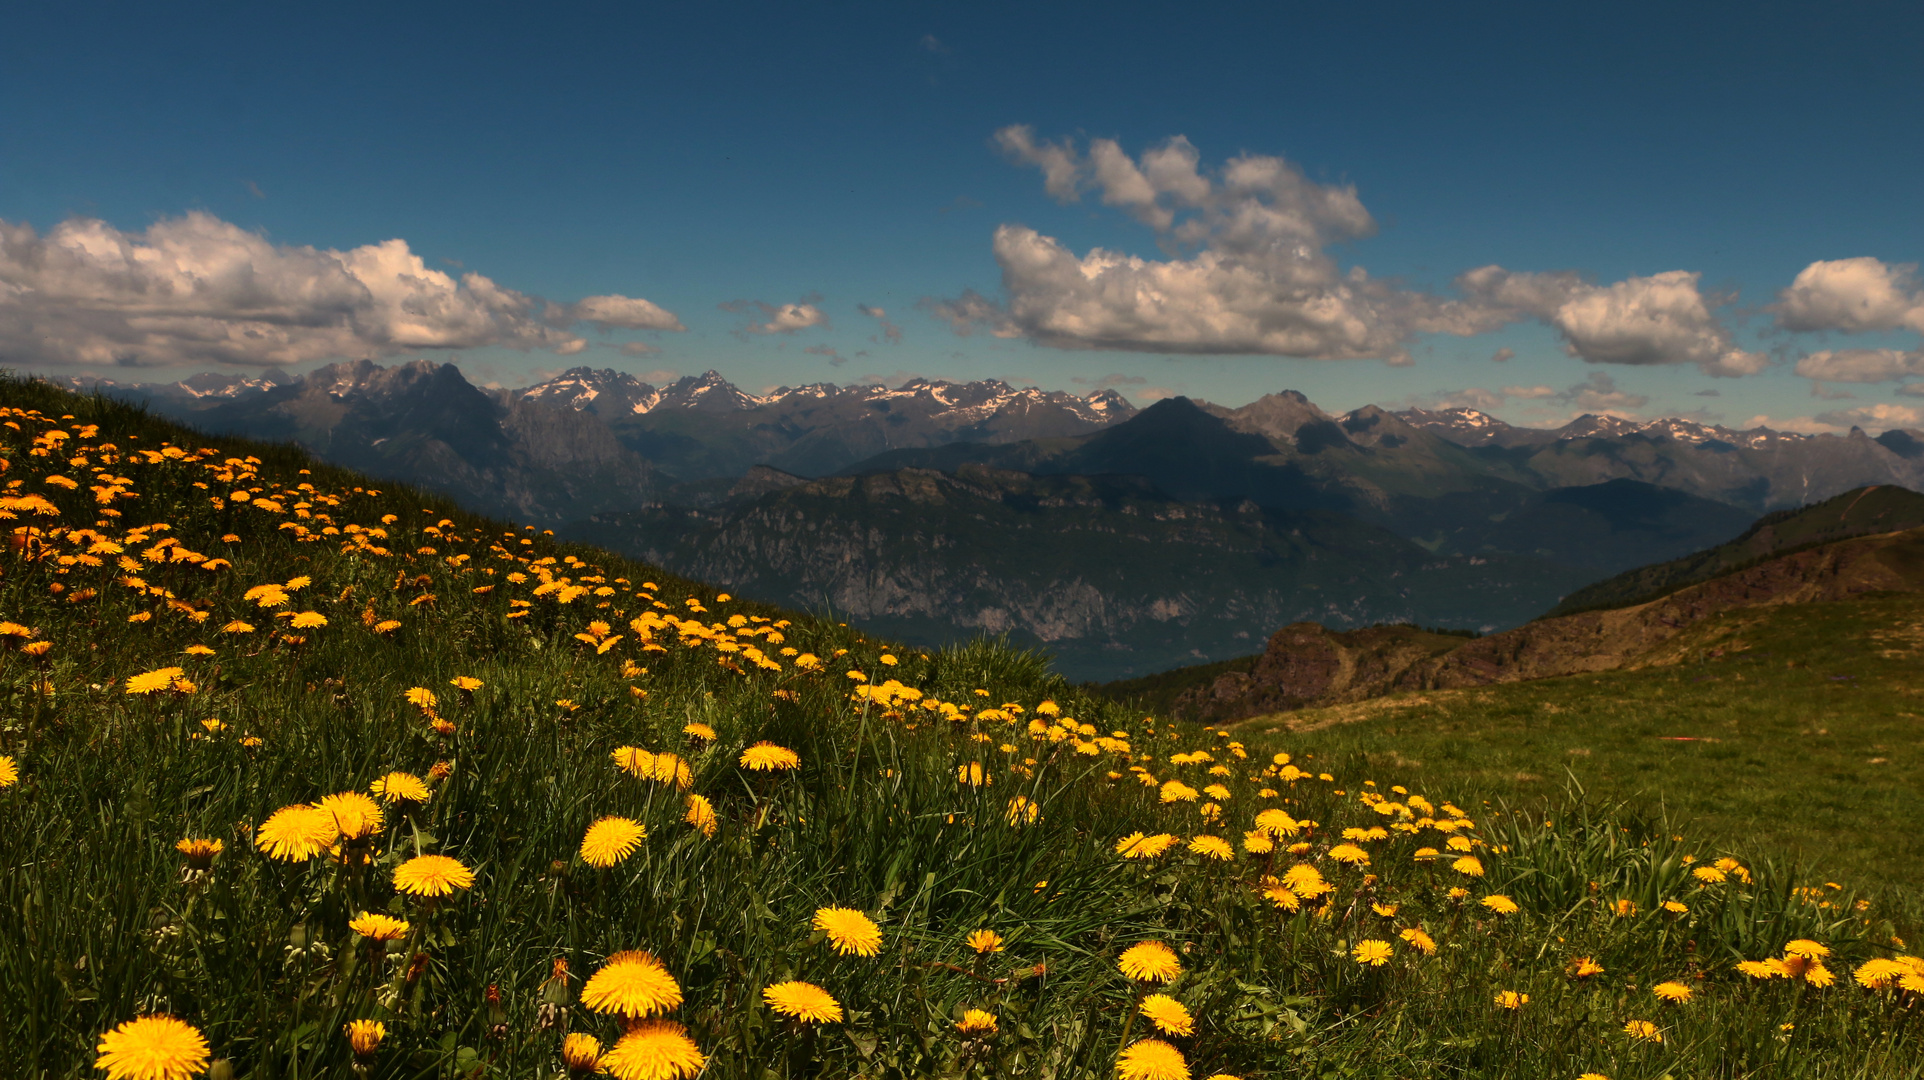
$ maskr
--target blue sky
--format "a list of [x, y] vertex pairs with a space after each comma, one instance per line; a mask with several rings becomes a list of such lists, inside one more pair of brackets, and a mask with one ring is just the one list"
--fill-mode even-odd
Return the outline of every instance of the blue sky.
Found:
[[[1000, 378], [1081, 392], [1108, 384], [1141, 402], [1174, 392], [1235, 404], [1288, 386], [1331, 408], [1467, 401], [1518, 422], [1547, 423], [1589, 409], [1807, 428], [1922, 426], [1924, 296], [1906, 270], [1924, 251], [1916, 178], [1924, 172], [1924, 97], [1915, 88], [1924, 12], [1914, 5], [1634, 5], [1567, 11], [1548, 5], [893, 5], [741, 5], [205, 7], [48, 6], [9, 18], [14, 45], [0, 76], [0, 363], [149, 379], [291, 358], [296, 370], [339, 356], [456, 358], [475, 380], [516, 384], [579, 362], [649, 375], [717, 369], [744, 387], [901, 377]], [[1192, 180], [1139, 182], [1178, 136], [1193, 150]], [[345, 264], [326, 255], [394, 240], [447, 282], [427, 284], [395, 248]], [[1233, 184], [1233, 160], [1270, 165], [1270, 187]], [[1457, 275], [1501, 266], [1471, 293]], [[586, 297], [645, 299], [647, 305], [577, 305]], [[167, 266], [113, 260], [159, 250]], [[898, 341], [857, 305], [883, 308]], [[1092, 248], [1141, 261], [1094, 264]]]

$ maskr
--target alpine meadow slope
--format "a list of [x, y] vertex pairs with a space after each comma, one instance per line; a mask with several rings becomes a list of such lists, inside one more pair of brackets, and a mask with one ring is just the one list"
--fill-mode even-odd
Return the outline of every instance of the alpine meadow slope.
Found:
[[169, 1075], [447, 1077], [611, 1074], [617, 1077], [1082, 1077], [1356, 1075], [1539, 1077], [1549, 1074], [1916, 1077], [1924, 962], [1906, 957], [1891, 918], [1761, 851], [1715, 849], [1629, 808], [1462, 806], [1444, 788], [1375, 779], [1291, 736], [1247, 740], [1148, 717], [1069, 687], [1036, 656], [984, 643], [922, 653], [730, 595], [272, 447], [198, 435], [111, 401], [0, 382], [10, 540], [0, 581], [0, 677], [7, 692], [0, 798], [20, 826], [0, 835], [0, 901], [19, 916], [0, 924], [0, 1072], [64, 1078], [144, 1060]]

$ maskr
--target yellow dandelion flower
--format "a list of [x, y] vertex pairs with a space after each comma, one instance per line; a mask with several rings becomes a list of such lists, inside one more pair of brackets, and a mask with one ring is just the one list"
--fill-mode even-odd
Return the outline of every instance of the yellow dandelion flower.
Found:
[[698, 794], [689, 794], [686, 799], [686, 810], [683, 820], [703, 833], [704, 837], [713, 837], [718, 829], [718, 817], [710, 801], [705, 796]]
[[1179, 841], [1179, 837], [1169, 834], [1146, 835], [1140, 832], [1133, 832], [1116, 843], [1115, 851], [1126, 859], [1150, 859], [1158, 857], [1166, 852]]
[[201, 644], [195, 644], [187, 647], [184, 651], [185, 655], [202, 656], [216, 655], [216, 650]]
[[1179, 1049], [1167, 1042], [1152, 1038], [1138, 1041], [1123, 1051], [1117, 1059], [1117, 1070], [1120, 1080], [1190, 1080], [1189, 1066]]
[[839, 907], [824, 907], [815, 912], [812, 922], [814, 928], [825, 933], [833, 948], [842, 955], [874, 956], [879, 953], [883, 938], [880, 928], [869, 916], [858, 910]]
[[1361, 848], [1352, 844], [1345, 843], [1333, 846], [1328, 853], [1332, 860], [1348, 865], [1359, 866], [1369, 865], [1370, 858], [1367, 852]]
[[303, 611], [294, 616], [290, 624], [294, 629], [306, 629], [323, 627], [327, 625], [328, 621], [324, 615], [313, 611]]
[[1398, 937], [1411, 947], [1426, 956], [1434, 956], [1437, 950], [1436, 942], [1431, 935], [1421, 928], [1406, 928], [1398, 933]]
[[1190, 1012], [1180, 1001], [1166, 994], [1157, 993], [1144, 996], [1139, 1005], [1140, 1013], [1165, 1035], [1188, 1036], [1194, 1032], [1194, 1021]]
[[1578, 957], [1572, 961], [1569, 967], [1569, 973], [1575, 978], [1587, 978], [1604, 973], [1605, 969], [1591, 957]]
[[1004, 939], [995, 931], [988, 929], [979, 929], [972, 932], [965, 941], [967, 947], [977, 953], [985, 955], [1004, 951], [1005, 946]]
[[223, 625], [220, 632], [231, 634], [242, 634], [254, 632], [256, 628], [251, 624], [241, 620], [232, 620]]
[[1858, 983], [1868, 989], [1886, 989], [1909, 970], [1904, 964], [1890, 958], [1878, 957], [1867, 961], [1854, 970], [1853, 977]]
[[1521, 1009], [1530, 999], [1529, 995], [1513, 991], [1500, 991], [1495, 998], [1495, 1004], [1501, 1008], [1513, 1011]]
[[1487, 909], [1499, 915], [1508, 915], [1517, 913], [1521, 908], [1512, 899], [1507, 896], [1499, 894], [1493, 894], [1483, 898], [1478, 902]]
[[1177, 780], [1169, 780], [1161, 785], [1159, 798], [1161, 803], [1167, 804], [1178, 802], [1194, 802], [1199, 798], [1199, 791]]
[[682, 991], [674, 977], [661, 962], [649, 952], [629, 949], [612, 955], [583, 986], [580, 997], [583, 1006], [593, 1011], [633, 1019], [645, 1018], [676, 1009], [682, 1003]]
[[1274, 841], [1268, 834], [1258, 830], [1251, 830], [1244, 833], [1242, 841], [1243, 847], [1246, 853], [1258, 855], [1268, 854], [1274, 851]]
[[791, 981], [774, 984], [765, 988], [762, 995], [767, 1005], [778, 1013], [804, 1023], [831, 1023], [843, 1021], [843, 1011], [839, 1002], [823, 988], [804, 981]]
[[572, 1074], [586, 1074], [592, 1072], [597, 1068], [602, 1050], [601, 1042], [593, 1036], [583, 1033], [570, 1033], [564, 1038], [561, 1051], [564, 1062]]
[[420, 803], [427, 801], [432, 795], [425, 782], [419, 777], [409, 773], [396, 771], [374, 780], [370, 786], [371, 793], [387, 803], [402, 802]]
[[1612, 905], [1611, 909], [1617, 917], [1633, 917], [1638, 914], [1639, 908], [1635, 901], [1625, 898], [1616, 900]]
[[1279, 808], [1269, 808], [1259, 813], [1254, 820], [1255, 827], [1275, 839], [1283, 839], [1297, 835], [1303, 828], [1302, 822], [1295, 820], [1285, 811]]
[[1389, 942], [1376, 939], [1368, 939], [1360, 942], [1351, 950], [1352, 958], [1360, 965], [1372, 967], [1380, 967], [1387, 963], [1392, 955], [1392, 947]]
[[624, 860], [641, 846], [646, 830], [639, 822], [620, 816], [608, 816], [591, 823], [578, 850], [583, 861], [594, 867], [605, 868], [613, 866]]
[[18, 782], [19, 774], [17, 761], [11, 755], [0, 755], [0, 789], [12, 786]]
[[1796, 939], [1786, 943], [1783, 950], [1787, 955], [1800, 957], [1813, 960], [1825, 958], [1829, 956], [1831, 952], [1825, 945], [1808, 939]]
[[692, 738], [713, 742], [718, 736], [712, 726], [705, 723], [692, 722], [683, 726], [682, 732]]
[[438, 699], [432, 691], [424, 687], [412, 687], [407, 690], [404, 695], [407, 702], [424, 710], [435, 708], [438, 704]]
[[1452, 862], [1452, 870], [1463, 875], [1473, 877], [1484, 877], [1485, 870], [1480, 860], [1473, 856], [1464, 856]]
[[1400, 904], [1386, 904], [1373, 901], [1370, 905], [1372, 911], [1380, 917], [1391, 918], [1395, 916], [1400, 909]]
[[1652, 987], [1652, 994], [1662, 1001], [1679, 1004], [1689, 1002], [1693, 995], [1692, 988], [1682, 983], [1674, 981], [1664, 981]]
[[1117, 966], [1122, 974], [1133, 981], [1166, 983], [1174, 980], [1182, 971], [1181, 963], [1176, 954], [1168, 945], [1158, 941], [1144, 941], [1131, 946], [1118, 955]]
[[1234, 851], [1230, 844], [1220, 837], [1205, 835], [1193, 837], [1187, 844], [1189, 850], [1210, 859], [1218, 861], [1233, 861]]
[[385, 1039], [386, 1029], [380, 1021], [369, 1019], [355, 1019], [344, 1026], [344, 1032], [348, 1037], [351, 1049], [358, 1059], [372, 1058], [378, 1051], [380, 1044]]
[[179, 667], [164, 667], [136, 675], [128, 678], [125, 685], [125, 692], [130, 695], [145, 695], [173, 688], [177, 680], [181, 679], [185, 671]]
[[1726, 882], [1728, 876], [1725, 870], [1714, 866], [1700, 866], [1693, 869], [1692, 874], [1698, 881], [1706, 885]]
[[371, 628], [374, 633], [383, 635], [391, 633], [401, 627], [402, 623], [397, 620], [383, 620], [375, 623]]
[[377, 913], [363, 913], [350, 921], [348, 929], [364, 938], [372, 941], [383, 942], [400, 939], [410, 931], [411, 925], [408, 921]]
[[211, 867], [213, 859], [224, 851], [224, 843], [219, 839], [209, 839], [188, 838], [177, 841], [175, 847], [187, 860], [190, 868], [196, 870], [205, 870]]
[[1781, 965], [1774, 965], [1769, 961], [1755, 961], [1747, 960], [1737, 963], [1736, 968], [1740, 973], [1757, 980], [1765, 980], [1782, 976], [1787, 974]]
[[977, 1038], [995, 1034], [998, 1029], [997, 1019], [992, 1013], [979, 1009], [968, 1009], [956, 1026], [958, 1033], [965, 1037]]
[[419, 855], [397, 866], [393, 878], [395, 889], [418, 896], [438, 897], [450, 895], [457, 889], [470, 889], [476, 879], [473, 871], [454, 858], [441, 855]]
[[619, 1080], [686, 1080], [697, 1075], [705, 1066], [707, 1059], [681, 1024], [666, 1020], [651, 1020], [634, 1025], [599, 1061], [599, 1068]]
[[471, 692], [480, 688], [484, 685], [482, 680], [469, 676], [458, 676], [450, 679], [450, 685], [467, 692]]
[[795, 751], [767, 741], [761, 741], [745, 749], [739, 757], [739, 765], [751, 771], [787, 771], [799, 768], [799, 756]]
[[1622, 1029], [1625, 1034], [1638, 1041], [1660, 1044], [1665, 1040], [1659, 1028], [1652, 1022], [1641, 1020], [1632, 1020], [1627, 1022]]
[[332, 815], [340, 838], [353, 840], [380, 833], [383, 828], [381, 805], [359, 791], [346, 791], [325, 796], [315, 804], [316, 809]]
[[256, 832], [256, 847], [271, 858], [283, 861], [303, 861], [311, 858], [329, 849], [338, 837], [334, 815], [307, 804], [297, 804], [278, 809], [262, 823]]
[[209, 1045], [199, 1029], [171, 1016], [151, 1015], [124, 1022], [101, 1036], [97, 1046], [97, 1057], [94, 1067], [107, 1073], [109, 1080], [187, 1080], [204, 1072], [209, 1058]]
[[1674, 900], [1665, 900], [1660, 906], [1666, 912], [1672, 914], [1684, 914], [1688, 912], [1688, 907], [1681, 902]]

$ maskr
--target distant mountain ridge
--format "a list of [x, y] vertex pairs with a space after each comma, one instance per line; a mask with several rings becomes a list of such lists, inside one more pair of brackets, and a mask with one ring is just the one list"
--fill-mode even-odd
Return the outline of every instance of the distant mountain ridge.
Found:
[[[1889, 593], [1924, 593], [1924, 527], [1831, 541], [1773, 557], [1692, 583], [1654, 600], [1549, 617], [1504, 632], [1467, 641], [1424, 632], [1412, 626], [1387, 626], [1340, 632], [1310, 621], [1285, 626], [1270, 637], [1264, 652], [1251, 663], [1201, 680], [1188, 680], [1182, 671], [1167, 672], [1162, 679], [1173, 684], [1192, 683], [1175, 696], [1172, 711], [1193, 720], [1225, 722], [1261, 715], [1364, 701], [1397, 692], [1464, 688], [1590, 672], [1676, 663], [1705, 650], [1704, 640], [1691, 631], [1721, 613], [1789, 604], [1837, 602]], [[1743, 649], [1741, 640], [1724, 639], [1714, 649]]]

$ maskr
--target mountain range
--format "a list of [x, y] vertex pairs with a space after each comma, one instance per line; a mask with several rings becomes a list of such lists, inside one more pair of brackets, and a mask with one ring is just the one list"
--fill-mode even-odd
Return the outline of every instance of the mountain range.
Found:
[[164, 386], [93, 384], [208, 430], [295, 441], [340, 464], [445, 491], [476, 509], [553, 527], [774, 603], [833, 609], [886, 633], [929, 644], [988, 630], [1050, 649], [1074, 678], [1110, 679], [1252, 652], [1276, 625], [1309, 618], [1341, 630], [1400, 620], [1487, 632], [1522, 623], [1592, 582], [1730, 541], [1761, 513], [1800, 506], [1868, 483], [1924, 488], [1924, 431], [1813, 435], [1585, 415], [1558, 429], [1517, 428], [1473, 409], [1391, 411], [1372, 405], [1334, 416], [1291, 390], [1234, 409], [1178, 396], [1138, 410], [1109, 390], [1082, 396], [988, 382], [913, 380], [900, 386], [815, 384], [750, 395], [712, 371], [657, 387], [623, 373], [579, 367], [527, 388], [477, 388], [453, 366], [419, 361], [390, 368], [360, 360], [303, 375], [203, 376]]

